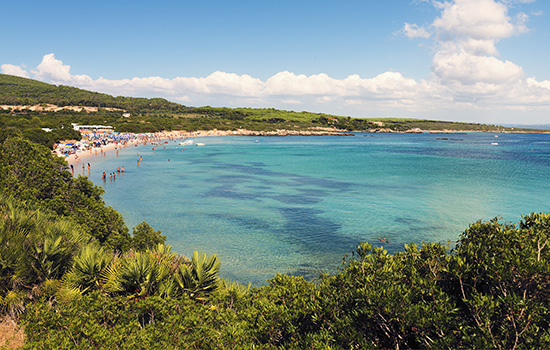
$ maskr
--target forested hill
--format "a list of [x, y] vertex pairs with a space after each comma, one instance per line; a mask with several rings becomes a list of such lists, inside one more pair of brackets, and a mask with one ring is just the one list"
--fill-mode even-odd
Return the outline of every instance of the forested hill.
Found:
[[30, 79], [14, 76], [4, 74], [0, 74], [0, 104], [9, 105], [24, 105], [53, 104], [61, 107], [68, 106], [84, 106], [110, 108], [117, 108], [130, 111], [157, 111], [162, 110], [174, 112], [187, 112], [188, 108], [182, 105], [165, 100], [161, 98], [139, 98], [118, 96], [114, 97], [107, 94], [89, 91], [73, 87], [60, 85], [58, 86]]

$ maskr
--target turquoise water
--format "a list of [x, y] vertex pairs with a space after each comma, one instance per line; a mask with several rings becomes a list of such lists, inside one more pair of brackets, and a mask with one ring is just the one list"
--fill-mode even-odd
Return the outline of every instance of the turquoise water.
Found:
[[[461, 233], [473, 222], [500, 216], [506, 221], [516, 222], [529, 212], [550, 212], [550, 135], [525, 134], [471, 134], [442, 135], [430, 134], [359, 134], [349, 137], [218, 137], [196, 138], [194, 142], [204, 142], [205, 146], [181, 146], [171, 141], [155, 151], [149, 145], [122, 149], [118, 156], [85, 158], [92, 164], [91, 180], [105, 189], [104, 200], [121, 213], [130, 229], [144, 220], [163, 233], [176, 252], [190, 256], [194, 250], [219, 256], [222, 262], [221, 276], [227, 279], [262, 285], [277, 272], [316, 278], [320, 272], [335, 272], [344, 255], [353, 251], [359, 242], [368, 241], [391, 252], [402, 250], [405, 243], [456, 241]], [[110, 173], [123, 164], [127, 170], [114, 181], [101, 181], [101, 172]], [[137, 167], [138, 152], [144, 161]], [[386, 238], [390, 243], [381, 243], [378, 238]]]

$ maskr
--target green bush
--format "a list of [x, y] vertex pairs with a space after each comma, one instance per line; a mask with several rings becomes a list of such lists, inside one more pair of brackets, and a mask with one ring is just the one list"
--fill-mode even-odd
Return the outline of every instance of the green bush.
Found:
[[549, 348], [550, 338], [548, 284], [550, 280], [548, 237], [550, 230], [550, 214], [530, 214], [517, 225], [501, 224], [496, 220], [475, 223], [466, 230], [454, 249], [449, 252], [448, 247], [432, 243], [406, 246], [404, 251], [392, 254], [363, 242], [351, 256], [345, 259], [341, 271], [333, 276], [322, 276], [318, 282], [310, 282], [301, 277], [277, 275], [264, 287], [251, 289], [238, 284], [221, 282], [218, 289], [207, 298], [194, 300], [183, 294], [176, 298], [141, 295], [111, 296], [97, 291], [66, 302], [52, 303], [45, 299], [31, 305], [25, 316], [29, 348], [61, 347], [86, 348], [106, 347], [141, 348], [512, 348]]

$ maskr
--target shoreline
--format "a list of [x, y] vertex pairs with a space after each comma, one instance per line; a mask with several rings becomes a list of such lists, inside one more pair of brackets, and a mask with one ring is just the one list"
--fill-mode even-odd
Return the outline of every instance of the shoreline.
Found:
[[[512, 130], [504, 130], [500, 131], [488, 130], [418, 130], [396, 131], [389, 129], [377, 129], [358, 131], [343, 131], [339, 129], [327, 128], [318, 128], [314, 130], [303, 130], [299, 131], [293, 130], [259, 131], [245, 129], [229, 130], [202, 130], [194, 132], [190, 132], [182, 130], [174, 131], [166, 131], [149, 134], [137, 134], [127, 133], [131, 138], [125, 141], [120, 141], [108, 142], [104, 144], [89, 146], [85, 149], [77, 148], [74, 153], [68, 156], [64, 156], [55, 151], [53, 153], [66, 160], [69, 166], [72, 165], [74, 169], [76, 165], [85, 164], [85, 159], [94, 156], [106, 156], [107, 152], [117, 152], [122, 149], [140, 144], [146, 145], [149, 142], [156, 142], [168, 140], [180, 140], [192, 137], [227, 136], [256, 136], [261, 137], [306, 136], [354, 136], [354, 133], [399, 133], [422, 134], [441, 134], [480, 133], [491, 133], [546, 134], [550, 133], [542, 131], [533, 132], [521, 130], [516, 131]], [[79, 143], [74, 140], [64, 140], [59, 143], [64, 144], [69, 141]], [[81, 142], [90, 140], [83, 135]]]
[[[232, 130], [228, 131], [215, 129], [211, 130], [202, 130], [193, 132], [183, 131], [169, 131], [159, 132], [152, 134], [133, 134], [129, 133], [124, 135], [131, 135], [131, 138], [125, 142], [110, 142], [93, 146], [89, 146], [85, 149], [78, 148], [72, 153], [67, 156], [60, 154], [54, 150], [54, 154], [64, 158], [67, 162], [69, 166], [73, 164], [73, 169], [77, 164], [86, 163], [84, 160], [92, 156], [97, 156], [106, 155], [108, 151], [116, 151], [139, 144], [145, 145], [149, 142], [156, 142], [168, 140], [180, 140], [192, 137], [227, 136], [325, 136], [353, 136], [351, 133], [338, 131], [335, 129], [327, 129], [307, 131], [281, 130], [273, 131], [257, 131], [244, 129]], [[80, 142], [73, 140], [65, 140], [60, 142], [60, 144], [74, 143], [77, 144], [83, 141], [87, 144], [89, 139], [83, 136]]]

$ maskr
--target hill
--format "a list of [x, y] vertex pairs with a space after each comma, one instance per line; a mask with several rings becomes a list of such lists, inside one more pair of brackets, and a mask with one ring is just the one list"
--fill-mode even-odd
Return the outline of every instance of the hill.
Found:
[[[493, 125], [419, 119], [379, 118], [355, 118], [318, 113], [287, 111], [270, 108], [247, 108], [191, 107], [171, 102], [161, 98], [136, 98], [110, 95], [62, 85], [58, 86], [30, 79], [0, 74], [0, 105], [5, 105], [5, 112], [0, 111], [0, 126], [15, 128], [27, 135], [32, 133], [26, 132], [30, 127], [36, 135], [41, 128], [58, 130], [71, 123], [88, 124], [107, 124], [113, 126], [118, 132], [153, 132], [165, 130], [230, 130], [247, 129], [261, 132], [266, 131], [287, 130], [306, 133], [312, 130], [356, 131], [371, 132], [414, 132], [418, 129], [426, 131], [471, 131], [502, 132], [523, 131], [534, 132], [538, 130], [510, 128]], [[37, 141], [47, 145], [52, 142], [53, 138], [42, 135], [41, 139], [49, 139], [45, 142]]]
[[115, 97], [107, 94], [89, 91], [73, 87], [60, 85], [59, 86], [25, 78], [10, 75], [0, 74], [0, 104], [7, 105], [27, 105], [50, 104], [62, 107], [65, 106], [82, 106], [115, 108], [138, 112], [165, 110], [176, 112], [181, 112], [186, 110], [186, 106], [170, 102], [164, 99], [158, 98], [149, 99], [145, 98], [136, 98], [119, 96]]

